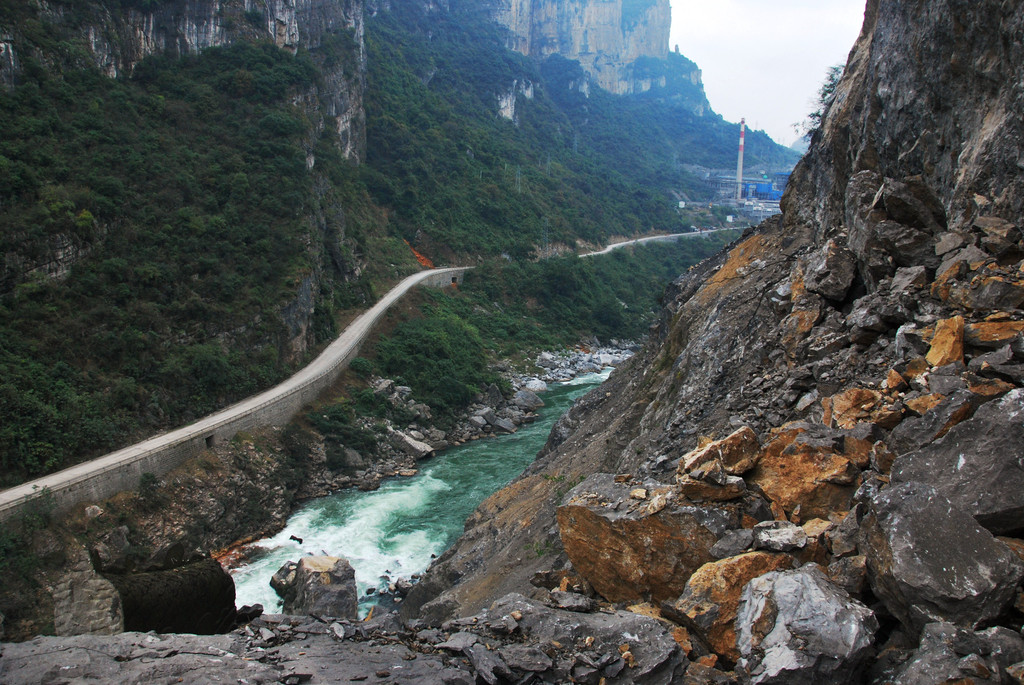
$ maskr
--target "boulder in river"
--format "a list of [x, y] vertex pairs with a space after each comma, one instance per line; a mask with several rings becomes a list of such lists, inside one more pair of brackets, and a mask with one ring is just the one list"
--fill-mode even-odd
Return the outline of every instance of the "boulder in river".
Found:
[[544, 401], [539, 398], [535, 392], [525, 389], [516, 392], [512, 400], [515, 405], [526, 410], [534, 410], [544, 405]]
[[534, 393], [544, 392], [548, 390], [548, 386], [546, 382], [537, 378], [531, 378], [526, 380], [523, 386], [523, 389], [530, 391]]
[[284, 613], [305, 614], [314, 614], [346, 619], [356, 619], [358, 615], [358, 595], [355, 580], [354, 570], [347, 560], [338, 557], [324, 556], [304, 557], [299, 561], [295, 571], [294, 590], [294, 597], [291, 602], [285, 602]]

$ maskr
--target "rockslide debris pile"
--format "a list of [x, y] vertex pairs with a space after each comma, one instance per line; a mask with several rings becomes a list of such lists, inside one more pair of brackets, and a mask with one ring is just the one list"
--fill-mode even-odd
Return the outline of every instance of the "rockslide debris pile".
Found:
[[458, 543], [439, 559], [410, 594], [403, 611], [437, 619], [477, 611], [502, 592], [527, 590], [531, 579], [561, 573], [614, 607], [648, 602], [663, 619], [689, 632], [681, 647], [691, 661], [712, 655], [716, 679], [761, 683], [886, 682], [1020, 682], [1022, 652], [1024, 519], [1024, 212], [1024, 127], [1021, 122], [1024, 12], [1021, 2], [940, 0], [927, 6], [899, 0], [868, 1], [864, 27], [812, 150], [794, 172], [781, 216], [749, 232], [727, 251], [681, 277], [668, 295], [664, 320], [647, 347], [558, 423], [538, 460], [520, 479], [482, 504]]

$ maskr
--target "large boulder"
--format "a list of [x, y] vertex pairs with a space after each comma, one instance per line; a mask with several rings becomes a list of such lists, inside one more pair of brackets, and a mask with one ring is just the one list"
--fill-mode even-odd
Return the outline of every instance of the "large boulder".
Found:
[[650, 482], [643, 487], [617, 482], [611, 474], [594, 474], [569, 493], [566, 504], [557, 509], [559, 532], [566, 552], [574, 567], [602, 596], [613, 602], [651, 598], [657, 601], [673, 601], [682, 593], [691, 574], [704, 564], [713, 560], [710, 550], [727, 531], [740, 527], [740, 511], [729, 505], [686, 506], [674, 501], [670, 487]]
[[760, 445], [756, 434], [751, 428], [744, 426], [722, 439], [713, 441], [693, 450], [682, 457], [679, 461], [678, 470], [680, 474], [686, 474], [712, 460], [719, 460], [727, 474], [734, 475], [741, 475], [754, 467], [760, 455]]
[[358, 619], [358, 594], [355, 581], [354, 570], [347, 560], [341, 558], [328, 556], [302, 557], [295, 570], [294, 597], [290, 602], [286, 601], [283, 609], [285, 613], [300, 614], [314, 614], [346, 619]]
[[531, 378], [526, 381], [523, 386], [524, 389], [535, 393], [544, 392], [548, 390], [548, 386], [546, 382], [537, 378]]
[[737, 646], [742, 657], [736, 666], [755, 684], [815, 685], [858, 682], [858, 678], [872, 652], [873, 638], [879, 624], [871, 610], [831, 583], [818, 566], [810, 564], [797, 570], [772, 572], [751, 580], [744, 590], [738, 609], [736, 622]]
[[434, 454], [434, 448], [424, 442], [415, 439], [408, 435], [399, 431], [390, 430], [388, 435], [389, 439], [393, 446], [403, 451], [417, 460], [426, 459]]
[[736, 644], [735, 619], [741, 595], [747, 584], [755, 578], [770, 572], [791, 568], [793, 561], [789, 555], [760, 552], [750, 552], [704, 565], [691, 576], [682, 595], [675, 603], [674, 608], [710, 647], [717, 654], [734, 662], [740, 657]]
[[845, 442], [836, 440], [832, 435], [817, 435], [805, 426], [793, 426], [779, 432], [773, 440], [765, 445], [756, 467], [748, 476], [748, 480], [760, 488], [767, 497], [783, 509], [789, 517], [798, 514], [802, 519], [827, 518], [834, 513], [849, 511], [861, 467], [866, 465], [862, 454], [845, 454]]
[[927, 445], [933, 441], [943, 436], [957, 424], [971, 417], [981, 402], [981, 398], [967, 390], [958, 390], [951, 395], [942, 399], [922, 415], [907, 419], [893, 429], [886, 441], [889, 448], [897, 454], [903, 454], [923, 445]]
[[1024, 389], [1017, 389], [979, 408], [973, 418], [952, 427], [942, 439], [899, 457], [894, 463], [891, 475], [893, 483], [918, 482], [927, 483], [959, 509], [974, 516], [981, 525], [997, 534], [1014, 534], [1024, 530], [1024, 420]]
[[807, 289], [833, 301], [842, 301], [846, 296], [856, 274], [857, 268], [854, 254], [849, 250], [837, 244], [835, 240], [829, 240], [809, 258], [805, 274], [805, 284]]
[[927, 623], [946, 621], [970, 627], [996, 619], [1015, 598], [1018, 583], [1024, 576], [1024, 567], [1009, 548], [933, 488], [919, 483], [905, 483], [887, 488], [874, 497], [861, 524], [859, 549], [866, 557], [870, 583], [875, 594], [914, 635]]

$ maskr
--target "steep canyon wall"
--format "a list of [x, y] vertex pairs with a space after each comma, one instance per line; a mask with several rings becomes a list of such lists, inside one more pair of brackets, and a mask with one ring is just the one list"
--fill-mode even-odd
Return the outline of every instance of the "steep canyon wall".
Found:
[[[655, 79], [644, 78], [636, 67], [636, 62], [642, 58], [665, 59], [669, 53], [668, 39], [671, 20], [671, 11], [668, 0], [573, 0], [566, 2], [551, 0], [499, 0], [492, 9], [495, 19], [510, 30], [509, 47], [524, 54], [540, 58], [555, 54], [578, 61], [602, 88], [617, 94], [640, 93], [665, 84], [663, 77]], [[689, 76], [699, 83], [700, 73], [695, 69]]]

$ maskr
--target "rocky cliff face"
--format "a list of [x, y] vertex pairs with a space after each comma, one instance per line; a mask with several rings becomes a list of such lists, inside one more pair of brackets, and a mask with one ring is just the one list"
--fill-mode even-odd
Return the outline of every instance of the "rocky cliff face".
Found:
[[[493, 8], [494, 17], [510, 30], [509, 47], [524, 54], [541, 58], [554, 54], [579, 61], [600, 86], [616, 94], [640, 93], [665, 84], [664, 76], [652, 77], [644, 75], [635, 63], [643, 58], [663, 59], [667, 57], [671, 12], [668, 0], [574, 0], [567, 2], [552, 0], [500, 0]], [[699, 82], [699, 71], [695, 70], [690, 76]]]
[[[411, 594], [406, 611], [437, 617], [476, 610], [507, 591], [543, 593], [561, 578], [572, 578], [611, 602], [653, 602], [695, 637], [691, 659], [710, 649], [722, 665], [755, 682], [846, 682], [859, 677], [917, 683], [965, 677], [965, 659], [984, 664], [997, 683], [1024, 654], [1020, 634], [990, 625], [1019, 626], [1022, 616], [1013, 604], [1022, 575], [1017, 539], [1024, 527], [1018, 494], [1023, 488], [1020, 416], [1024, 408], [1024, 245], [1019, 228], [1022, 207], [1021, 108], [1024, 15], [1018, 2], [944, 0], [924, 8], [905, 0], [871, 0], [836, 99], [783, 201], [784, 215], [748, 233], [731, 249], [680, 278], [668, 294], [664, 318], [644, 353], [581, 402], [559, 423], [537, 461], [520, 479], [485, 502], [467, 523], [466, 532]], [[836, 615], [848, 617], [847, 642], [830, 635]], [[885, 658], [875, 661], [869, 646], [888, 642]], [[802, 607], [787, 599], [792, 592], [805, 593]]]
[[[308, 93], [303, 98], [323, 124], [330, 119], [336, 127], [346, 155], [358, 159], [364, 148], [365, 134], [362, 102], [365, 74], [365, 54], [362, 0], [278, 0], [236, 3], [219, 0], [177, 0], [172, 2], [155, 3], [155, 7], [146, 10], [101, 2], [73, 9], [62, 3], [39, 3], [39, 16], [86, 44], [94, 63], [111, 78], [128, 73], [145, 57], [156, 54], [179, 56], [230, 43], [243, 38], [271, 38], [279, 47], [294, 52], [302, 47], [314, 53], [340, 32], [349, 36], [352, 59], [333, 61], [332, 66], [324, 68], [324, 87]], [[15, 48], [18, 26], [5, 26], [0, 19], [0, 84], [12, 85], [16, 80], [20, 61]]]

